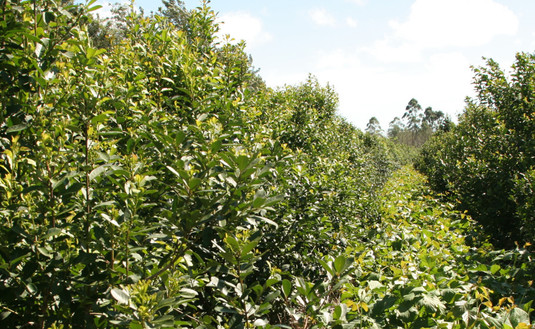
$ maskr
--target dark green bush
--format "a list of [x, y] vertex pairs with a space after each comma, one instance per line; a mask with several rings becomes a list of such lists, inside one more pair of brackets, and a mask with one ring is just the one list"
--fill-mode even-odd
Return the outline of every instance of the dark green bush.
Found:
[[532, 241], [535, 224], [529, 210], [532, 206], [530, 171], [535, 164], [535, 145], [533, 141], [533, 133], [535, 126], [534, 90], [535, 56], [528, 54], [518, 54], [510, 78], [505, 74], [494, 61], [489, 60], [486, 67], [475, 69], [475, 82], [478, 95], [476, 99], [470, 100], [456, 127], [450, 132], [437, 136], [425, 146], [417, 163], [417, 168], [428, 176], [430, 184], [439, 192], [447, 193], [460, 201], [460, 206], [468, 211], [480, 223], [498, 245], [512, 247], [515, 241]]

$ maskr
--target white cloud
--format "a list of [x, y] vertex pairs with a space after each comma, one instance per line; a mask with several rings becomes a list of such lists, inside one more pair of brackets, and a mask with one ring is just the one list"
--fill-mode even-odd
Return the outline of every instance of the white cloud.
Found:
[[337, 49], [327, 52], [323, 52], [318, 55], [315, 65], [315, 67], [321, 70], [336, 70], [341, 69], [345, 67], [352, 68], [361, 66], [360, 58], [354, 54], [346, 51], [342, 49]]
[[341, 115], [356, 124], [363, 130], [367, 122], [373, 116], [377, 117], [384, 128], [393, 117], [399, 115], [399, 111], [403, 109], [407, 101], [405, 91], [397, 86], [397, 82], [401, 80], [401, 75], [394, 71], [388, 71], [380, 67], [369, 65], [360, 58], [358, 52], [339, 49], [326, 53], [319, 54], [314, 71], [322, 84], [328, 83], [333, 86], [340, 96], [339, 110]]
[[421, 62], [424, 58], [424, 50], [443, 51], [450, 47], [469, 48], [481, 46], [488, 44], [497, 36], [514, 36], [519, 30], [519, 21], [515, 14], [505, 6], [490, 0], [415, 0], [408, 18], [404, 21], [391, 21], [389, 24], [392, 29], [392, 33], [384, 38], [376, 41], [370, 47], [363, 47], [362, 50], [370, 54], [377, 60], [388, 63], [408, 63]]
[[518, 19], [513, 12], [503, 5], [490, 0], [416, 0], [411, 7], [409, 19], [403, 22], [392, 21], [391, 26], [394, 30], [394, 36], [423, 48], [435, 48], [452, 46], [463, 47], [480, 46], [486, 44], [499, 35], [513, 36], [517, 33], [519, 25]]
[[309, 15], [312, 20], [313, 20], [315, 24], [322, 26], [334, 26], [336, 25], [336, 21], [334, 17], [328, 12], [324, 9], [322, 9], [316, 8], [309, 11]]
[[376, 60], [387, 63], [413, 63], [422, 61], [423, 57], [421, 52], [421, 48], [413, 44], [405, 42], [401, 43], [396, 41], [392, 38], [387, 38], [373, 42], [373, 46], [367, 47], [363, 47], [362, 50], [372, 55]]
[[345, 0], [348, 2], [356, 4], [360, 6], [362, 6], [366, 4], [367, 0]]
[[419, 88], [418, 93], [424, 96], [420, 97], [426, 102], [420, 102], [424, 106], [431, 106], [436, 110], [441, 110], [450, 114], [454, 120], [456, 115], [462, 112], [464, 105], [464, 100], [466, 96], [473, 96], [473, 88], [471, 84], [473, 74], [471, 68], [469, 59], [464, 55], [458, 52], [448, 52], [446, 53], [438, 53], [429, 57], [425, 64], [425, 69], [421, 76], [422, 80], [418, 85]]
[[287, 85], [295, 85], [303, 82], [308, 78], [308, 73], [298, 72], [293, 72], [289, 70], [280, 69], [272, 69], [268, 71], [263, 71], [262, 77], [270, 87], [274, 88], [278, 88]]
[[349, 27], [354, 28], [356, 28], [358, 24], [356, 20], [351, 17], [347, 17], [346, 19], [346, 23]]
[[272, 39], [272, 35], [264, 30], [263, 24], [262, 20], [246, 12], [235, 12], [231, 13], [226, 13], [219, 18], [221, 22], [220, 27], [219, 36], [230, 35], [230, 37], [238, 41], [244, 40], [249, 48], [252, 48], [261, 44], [268, 42]]
[[363, 129], [370, 118], [374, 116], [378, 118], [383, 129], [387, 131], [389, 122], [396, 116], [401, 117], [409, 100], [414, 97], [425, 107], [429, 106], [448, 114], [454, 119], [464, 109], [464, 100], [467, 95], [467, 90], [472, 90], [470, 83], [472, 74], [469, 65], [469, 60], [462, 54], [458, 52], [450, 52], [438, 53], [427, 58], [422, 59], [420, 64], [412, 64], [402, 68], [398, 66], [394, 69], [385, 66], [371, 65], [366, 61], [361, 52], [339, 49], [319, 54], [313, 71], [321, 82], [331, 84], [340, 95], [340, 102], [339, 106], [340, 114]]

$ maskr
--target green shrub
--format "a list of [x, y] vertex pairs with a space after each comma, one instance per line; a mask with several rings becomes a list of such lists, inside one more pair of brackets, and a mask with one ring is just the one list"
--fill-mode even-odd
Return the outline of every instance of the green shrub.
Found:
[[496, 63], [489, 59], [486, 67], [475, 69], [475, 79], [478, 98], [470, 100], [458, 124], [451, 132], [438, 136], [425, 146], [417, 163], [417, 168], [428, 176], [431, 185], [439, 192], [448, 193], [454, 198], [459, 200], [462, 208], [466, 209], [484, 228], [498, 245], [512, 247], [515, 241], [532, 241], [534, 223], [529, 213], [532, 199], [529, 195], [529, 171], [535, 164], [535, 148], [533, 142], [533, 132], [535, 119], [533, 115], [533, 74], [535, 70], [535, 56], [527, 54], [518, 54], [511, 76], [507, 78]]

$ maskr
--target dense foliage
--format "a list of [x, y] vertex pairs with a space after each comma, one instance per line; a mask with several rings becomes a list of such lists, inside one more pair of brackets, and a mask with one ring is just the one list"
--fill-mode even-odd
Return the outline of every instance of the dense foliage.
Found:
[[532, 242], [535, 231], [534, 206], [534, 185], [535, 148], [534, 142], [535, 122], [533, 101], [534, 97], [535, 56], [528, 54], [518, 54], [510, 76], [503, 72], [495, 61], [489, 60], [487, 66], [475, 69], [475, 83], [478, 94], [476, 99], [469, 100], [465, 111], [459, 120], [459, 124], [450, 133], [439, 135], [425, 147], [417, 167], [429, 177], [430, 183], [436, 191], [448, 193], [459, 201], [492, 237], [497, 246], [514, 246], [514, 242]]
[[274, 90], [264, 87], [242, 47], [216, 40], [215, 14], [205, 3], [197, 9], [147, 17], [132, 11], [121, 12], [121, 37], [107, 42], [89, 31], [94, 0], [80, 7], [62, 1], [1, 1], [0, 178], [0, 320], [4, 328], [301, 328], [408, 327], [489, 328], [493, 326], [528, 328], [534, 291], [531, 287], [531, 253], [523, 248], [507, 253], [465, 246], [464, 233], [472, 224], [469, 218], [425, 195], [422, 177], [405, 168], [387, 184], [389, 176], [399, 167], [398, 150], [382, 138], [359, 131], [336, 114], [337, 95], [312, 77], [299, 85]]
[[524, 246], [510, 251], [495, 251], [489, 245], [481, 244], [477, 247], [469, 246], [467, 239], [478, 238], [470, 235], [470, 231], [476, 228], [469, 216], [454, 209], [455, 203], [446, 203], [431, 194], [426, 186], [424, 177], [406, 166], [391, 178], [383, 191], [382, 222], [365, 228], [369, 242], [353, 245], [356, 271], [352, 273], [357, 279], [345, 286], [349, 300], [345, 303], [362, 313], [354, 318], [359, 327], [384, 328], [530, 328], [529, 314], [535, 294], [535, 289], [532, 285], [534, 266], [531, 260], [533, 256]]
[[323, 88], [312, 78], [300, 86], [273, 91], [263, 89], [252, 72], [242, 45], [216, 44], [214, 14], [206, 5], [188, 13], [185, 32], [163, 17], [144, 17], [131, 12], [124, 16], [123, 38], [106, 50], [95, 48], [86, 27], [88, 7], [63, 6], [54, 2], [9, 1], [3, 3], [2, 120], [1, 214], [2, 218], [2, 319], [9, 326], [32, 326], [42, 328], [58, 325], [87, 327], [167, 325], [171, 323], [224, 324], [263, 323], [275, 297], [272, 274], [275, 269], [304, 273], [311, 279], [319, 273], [316, 258], [328, 252], [334, 243], [342, 244], [346, 221], [368, 218], [373, 195], [391, 169], [385, 147], [370, 140], [365, 147], [361, 133], [335, 115], [337, 99], [331, 88]]

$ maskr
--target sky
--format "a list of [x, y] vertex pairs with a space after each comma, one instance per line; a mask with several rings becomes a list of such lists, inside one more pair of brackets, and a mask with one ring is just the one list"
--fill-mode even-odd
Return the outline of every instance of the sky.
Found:
[[[254, 65], [269, 86], [275, 88], [303, 83], [311, 73], [323, 85], [329, 84], [339, 95], [338, 113], [359, 128], [364, 129], [371, 117], [376, 117], [385, 131], [393, 118], [402, 116], [409, 101], [414, 98], [425, 108], [430, 107], [448, 114], [454, 121], [464, 108], [466, 97], [474, 97], [472, 66], [483, 66], [486, 58], [493, 58], [508, 73], [518, 52], [534, 53], [535, 47], [535, 0], [283, 0], [212, 0], [209, 5], [218, 15], [221, 35], [228, 34], [236, 40], [246, 40], [246, 51], [252, 56]], [[136, 0], [135, 5], [143, 8], [147, 14], [161, 6], [160, 0]], [[98, 0], [103, 15], [115, 1]], [[191, 9], [201, 5], [201, 0], [185, 0], [186, 9]]]

